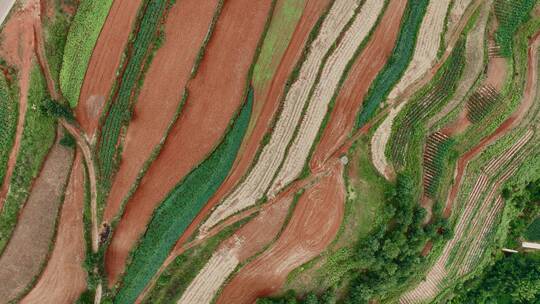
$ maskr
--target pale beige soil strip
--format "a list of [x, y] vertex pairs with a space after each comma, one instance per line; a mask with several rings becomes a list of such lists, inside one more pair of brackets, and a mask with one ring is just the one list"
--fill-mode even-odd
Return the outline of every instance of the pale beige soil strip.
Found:
[[0, 3], [0, 26], [3, 24], [5, 19], [8, 15], [10, 11], [16, 0], [2, 0]]
[[284, 157], [287, 146], [293, 137], [295, 128], [299, 123], [303, 109], [311, 89], [315, 82], [318, 71], [324, 56], [332, 46], [358, 6], [358, 2], [353, 0], [335, 0], [321, 27], [319, 34], [313, 43], [307, 56], [300, 70], [298, 78], [291, 87], [283, 103], [283, 110], [277, 122], [269, 142], [264, 148], [256, 164], [243, 183], [213, 211], [209, 218], [200, 228], [203, 233], [223, 219], [242, 209], [253, 205], [262, 197], [272, 181], [275, 173]]
[[450, 37], [449, 38], [449, 33], [453, 32], [459, 21], [461, 17], [464, 13], [467, 8], [472, 2], [472, 0], [455, 0], [451, 5], [450, 11], [448, 17], [447, 24], [446, 43]]
[[83, 179], [84, 179], [81, 154], [77, 152], [72, 170], [70, 180], [66, 190], [65, 197], [59, 222], [57, 236], [52, 254], [44, 271], [33, 290], [21, 301], [22, 304], [39, 303], [74, 303], [86, 288], [86, 272], [83, 267], [85, 252], [85, 247], [83, 225], [84, 191]]
[[389, 140], [391, 134], [392, 128], [392, 122], [403, 107], [406, 103], [400, 103], [396, 108], [392, 108], [386, 119], [382, 123], [377, 129], [372, 137], [371, 142], [371, 152], [372, 162], [374, 166], [380, 174], [384, 176], [387, 180], [391, 180], [394, 175], [390, 165], [387, 160], [385, 153], [386, 146]]
[[319, 83], [316, 84], [314, 92], [309, 104], [302, 122], [299, 127], [298, 134], [294, 140], [286, 156], [284, 163], [270, 189], [268, 194], [271, 198], [286, 185], [299, 176], [306, 162], [309, 155], [310, 149], [314, 142], [324, 118], [327, 112], [329, 104], [343, 74], [348, 64], [353, 58], [356, 51], [361, 44], [367, 37], [376, 23], [384, 7], [384, 1], [376, 0], [367, 0], [363, 5], [351, 26], [344, 35], [336, 49], [328, 59], [323, 69]]
[[56, 142], [49, 152], [39, 176], [35, 180], [27, 201], [19, 216], [17, 225], [0, 259], [0, 303], [7, 303], [15, 298], [23, 292], [39, 273], [48, 255], [51, 242], [55, 232], [55, 224], [64, 188], [68, 178], [73, 155], [72, 151], [58, 144], [62, 134], [59, 130]]

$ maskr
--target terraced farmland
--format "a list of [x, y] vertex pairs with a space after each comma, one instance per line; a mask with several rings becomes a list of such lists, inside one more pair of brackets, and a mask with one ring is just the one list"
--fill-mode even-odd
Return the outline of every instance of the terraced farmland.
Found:
[[[539, 86], [540, 2], [532, 0], [149, 0], [61, 1], [25, 0], [0, 6], [0, 16], [5, 16], [0, 32], [0, 303], [178, 303], [182, 304], [361, 303], [459, 303], [465, 299], [493, 299], [531, 304], [540, 298], [540, 290], [529, 283], [540, 279], [534, 270], [521, 279], [523, 262], [538, 263], [537, 252], [520, 247], [521, 241], [538, 242], [540, 209], [537, 205], [540, 174], [540, 91]], [[518, 285], [489, 281], [485, 276], [509, 272]], [[498, 289], [484, 288], [488, 281], [506, 286], [504, 298]]]

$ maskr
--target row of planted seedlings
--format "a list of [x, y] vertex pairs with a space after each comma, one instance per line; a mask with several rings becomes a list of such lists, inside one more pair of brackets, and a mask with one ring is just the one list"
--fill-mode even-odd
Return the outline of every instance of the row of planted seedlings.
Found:
[[466, 105], [468, 111], [467, 116], [468, 120], [473, 123], [477, 123], [483, 120], [493, 109], [501, 100], [501, 96], [499, 92], [492, 86], [488, 84], [485, 84], [473, 93], [469, 99]]

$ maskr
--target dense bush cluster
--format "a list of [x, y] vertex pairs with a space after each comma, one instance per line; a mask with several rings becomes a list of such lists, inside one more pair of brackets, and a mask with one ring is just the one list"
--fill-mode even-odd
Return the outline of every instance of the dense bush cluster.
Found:
[[503, 191], [503, 195], [507, 201], [511, 204], [514, 210], [515, 216], [510, 223], [506, 245], [509, 247], [515, 248], [519, 246], [519, 241], [524, 235], [534, 237], [535, 225], [529, 231], [528, 227], [540, 213], [540, 179], [535, 180], [537, 181], [529, 182], [523, 189], [509, 188], [505, 188]]
[[536, 2], [535, 0], [496, 0], [494, 5], [497, 18], [499, 22], [499, 26], [495, 34], [495, 39], [500, 49], [500, 55], [507, 57], [512, 57], [513, 38], [519, 26], [530, 18], [530, 13]]

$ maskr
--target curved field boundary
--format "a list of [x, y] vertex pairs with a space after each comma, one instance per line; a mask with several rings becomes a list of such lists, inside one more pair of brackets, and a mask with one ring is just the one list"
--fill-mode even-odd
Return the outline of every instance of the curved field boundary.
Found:
[[355, 18], [351, 26], [347, 29], [336, 48], [325, 63], [320, 78], [319, 82], [315, 85], [314, 90], [300, 125], [299, 125], [296, 136], [288, 150], [283, 163], [273, 182], [268, 194], [271, 197], [281, 190], [283, 186], [288, 184], [293, 180], [298, 177], [303, 169], [322, 123], [329, 109], [329, 105], [343, 76], [358, 50], [363, 44], [364, 40], [368, 37], [383, 11], [385, 5], [385, 1], [375, 0], [367, 0], [363, 4], [359, 12]]
[[[136, 179], [143, 166], [153, 152], [155, 147], [163, 140], [166, 129], [175, 116], [176, 110], [183, 101], [183, 89], [187, 84], [193, 64], [210, 25], [219, 1], [205, 1], [203, 5], [199, 0], [184, 0], [177, 3], [170, 10], [164, 26], [166, 40], [162, 46], [158, 49], [147, 73], [140, 94], [137, 99], [133, 113], [134, 119], [130, 122], [125, 138], [121, 161], [118, 171], [115, 175], [104, 213], [103, 220], [110, 223], [120, 210], [122, 203]], [[162, 79], [167, 79], [167, 85], [162, 85]], [[156, 101], [160, 101], [157, 108]]]
[[40, 303], [74, 303], [82, 292], [86, 290], [87, 282], [87, 274], [83, 267], [85, 256], [85, 246], [83, 226], [84, 190], [83, 180], [84, 178], [81, 152], [77, 152], [75, 157], [74, 164], [71, 171], [71, 176], [66, 190], [65, 197], [58, 225], [56, 238], [53, 251], [45, 269], [35, 286], [28, 295], [23, 298], [21, 304]]
[[295, 133], [295, 127], [299, 122], [312, 87], [317, 79], [318, 72], [326, 54], [350, 19], [353, 15], [355, 9], [358, 5], [357, 1], [343, 0], [336, 0], [322, 23], [319, 34], [315, 39], [299, 72], [297, 80], [293, 83], [285, 98], [282, 111], [277, 121], [272, 134], [268, 143], [263, 149], [255, 165], [245, 179], [211, 214], [201, 227], [201, 231], [206, 231], [223, 219], [239, 211], [255, 204], [257, 200], [263, 197], [271, 183], [284, 157], [288, 146]]
[[125, 49], [132, 31], [126, 29], [131, 29], [135, 23], [142, 0], [114, 0], [96, 43], [91, 56], [83, 81], [77, 106], [75, 112], [81, 127], [89, 137], [93, 136], [98, 126], [100, 114], [110, 93], [116, 78], [117, 69], [119, 68]]
[[2, 1], [2, 3], [0, 3], [0, 25], [1, 27], [4, 22], [4, 21], [8, 15], [16, 0], [5, 0], [7, 1]]
[[[188, 95], [181, 115], [172, 127], [158, 156], [149, 167], [139, 186], [127, 203], [121, 219], [113, 235], [105, 257], [109, 281], [114, 284], [123, 270], [129, 254], [144, 231], [152, 216], [153, 211], [167, 196], [171, 189], [211, 153], [226, 133], [232, 118], [246, 100], [246, 82], [250, 75], [250, 69], [256, 57], [257, 50], [274, 2], [256, 2], [245, 0], [232, 0], [225, 3], [215, 26], [214, 32], [207, 46], [197, 74], [188, 84], [187, 89]], [[192, 136], [196, 130], [201, 135], [196, 137]], [[220, 107], [215, 107], [216, 101], [220, 101]]]
[[453, 32], [455, 28], [458, 24], [462, 16], [465, 12], [467, 8], [472, 2], [474, 0], [454, 0], [451, 4], [450, 10], [449, 11], [448, 18], [446, 26], [447, 27], [445, 39], [446, 44], [450, 38], [449, 33]]
[[19, 216], [17, 225], [9, 242], [0, 258], [0, 298], [3, 304], [15, 299], [19, 296], [35, 281], [48, 257], [51, 243], [55, 233], [57, 215], [63, 199], [63, 194], [68, 178], [73, 155], [72, 151], [60, 145], [59, 143], [62, 132], [58, 131], [57, 140], [47, 157], [40, 173], [34, 183], [27, 201]]
[[129, 265], [125, 275], [119, 292], [116, 298], [116, 303], [132, 303], [147, 284], [166, 258], [178, 238], [207, 201], [211, 197], [228, 174], [235, 158], [247, 127], [252, 109], [252, 93], [249, 99], [239, 114], [231, 128], [227, 133], [223, 141], [210, 156], [180, 182], [155, 212], [145, 234], [134, 252], [132, 261]]
[[64, 53], [62, 68], [60, 72], [60, 87], [65, 97], [68, 101], [71, 107], [75, 107], [78, 102], [80, 92], [88, 65], [98, 37], [107, 16], [113, 0], [102, 0], [98, 1], [92, 0], [84, 0], [79, 3], [77, 12], [71, 24], [67, 37]]

